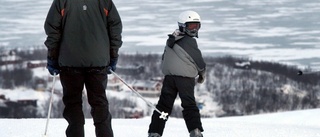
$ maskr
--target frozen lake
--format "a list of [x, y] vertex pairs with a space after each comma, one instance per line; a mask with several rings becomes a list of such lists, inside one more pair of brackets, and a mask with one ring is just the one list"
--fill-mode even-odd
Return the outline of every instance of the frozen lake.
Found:
[[[213, 56], [228, 55], [244, 56], [256, 60], [280, 61], [279, 62], [299, 64], [304, 66], [309, 65], [314, 68], [320, 68], [319, 54], [320, 52], [320, 1], [308, 0], [279, 0], [275, 1], [263, 0], [248, 0], [244, 1], [236, 0], [188, 0], [182, 1], [160, 0], [138, 0], [134, 1], [120, 0], [115, 1], [115, 3], [121, 15], [124, 27], [123, 34], [124, 45], [119, 52], [142, 53], [162, 53], [167, 36], [167, 34], [172, 33], [177, 27], [177, 18], [180, 12], [191, 9], [196, 11], [201, 15], [202, 21], [202, 27], [200, 31], [198, 42], [200, 48], [204, 54]], [[45, 18], [51, 4], [52, 0], [0, 0], [0, 47], [10, 48], [17, 47], [28, 47], [36, 45], [42, 45], [46, 37], [44, 33], [43, 26]]]

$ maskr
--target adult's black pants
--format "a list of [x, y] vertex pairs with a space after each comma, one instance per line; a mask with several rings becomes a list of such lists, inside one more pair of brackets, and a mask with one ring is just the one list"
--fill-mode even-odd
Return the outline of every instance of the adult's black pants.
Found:
[[108, 77], [107, 74], [107, 70], [105, 67], [89, 68], [73, 68], [61, 67], [60, 78], [63, 89], [63, 102], [65, 106], [63, 113], [64, 118], [66, 119], [69, 125], [66, 130], [66, 137], [84, 137], [84, 128], [85, 120], [82, 108], [82, 98], [84, 86], [86, 88], [88, 101], [91, 107], [91, 114], [94, 121], [96, 137], [113, 137], [113, 133], [111, 123], [111, 115], [109, 111], [109, 104], [106, 95], [106, 89]]

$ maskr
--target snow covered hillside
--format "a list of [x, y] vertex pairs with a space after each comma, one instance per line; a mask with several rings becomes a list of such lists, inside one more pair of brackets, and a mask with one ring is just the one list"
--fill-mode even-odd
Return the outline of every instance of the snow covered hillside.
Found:
[[[319, 128], [320, 130], [320, 122], [319, 117], [320, 113], [320, 109], [310, 109], [312, 110], [297, 111], [278, 113], [237, 117], [217, 118], [201, 119], [205, 130], [203, 133], [204, 137], [320, 137]], [[0, 119], [0, 129], [1, 137], [40, 137], [44, 134], [46, 119]], [[146, 137], [148, 128], [150, 121], [150, 116], [142, 119], [113, 119], [113, 129], [116, 137]], [[189, 136], [184, 123], [183, 119], [170, 118], [165, 129], [163, 137], [185, 137]], [[64, 132], [67, 125], [66, 121], [63, 119], [51, 119], [49, 123], [48, 131], [47, 135], [50, 137], [61, 137], [65, 136]], [[86, 119], [85, 132], [86, 136], [90, 137], [94, 136], [94, 127], [92, 123], [92, 119]]]
[[[296, 71], [288, 66], [280, 65], [282, 64], [253, 62], [249, 69], [235, 68], [230, 58], [212, 58], [207, 60], [208, 66], [207, 70], [206, 81], [202, 84], [197, 84], [195, 88], [195, 94], [202, 117], [217, 117], [258, 114], [285, 111], [319, 108], [319, 100], [320, 96], [319, 87], [319, 76], [315, 75], [311, 77], [301, 76], [297, 76]], [[10, 88], [0, 88], [0, 109], [2, 104], [5, 108], [0, 110], [0, 115], [3, 118], [45, 118], [47, 110], [49, 94], [52, 84], [52, 78], [44, 67], [41, 67], [25, 69], [31, 74], [31, 80], [27, 79], [18, 86]], [[143, 72], [130, 74], [122, 74], [120, 70], [116, 72], [132, 86], [135, 86], [141, 94], [145, 94], [145, 98], [152, 103], [156, 105], [161, 87], [161, 74], [159, 56], [155, 55], [123, 55], [119, 64], [123, 68], [133, 62], [144, 67]], [[115, 79], [113, 75], [109, 75], [110, 80], [108, 85], [107, 94], [110, 104], [110, 109], [114, 118], [139, 118], [151, 115], [152, 111], [143, 100], [138, 97], [120, 81]], [[61, 113], [63, 110], [63, 105], [61, 99], [62, 89], [59, 78], [55, 88], [55, 98], [54, 107], [52, 115], [53, 118], [62, 118]], [[171, 116], [180, 118], [182, 109], [180, 100], [177, 99], [173, 110]], [[17, 85], [15, 81], [22, 77], [19, 73], [10, 72], [11, 76], [17, 76], [18, 79], [10, 80], [11, 77], [4, 77], [9, 85]], [[31, 106], [22, 104], [16, 107], [12, 106], [6, 106], [9, 102], [19, 104], [19, 102], [30, 102], [33, 109], [26, 109]], [[90, 119], [90, 106], [84, 101], [85, 116]], [[156, 84], [148, 84], [147, 80], [157, 81]], [[0, 73], [0, 79], [2, 74], [8, 73], [5, 70], [4, 73]], [[1, 100], [6, 101], [7, 103], [1, 103]], [[86, 99], [85, 92], [84, 93], [84, 100]], [[34, 63], [34, 67], [39, 65]], [[313, 84], [309, 82], [313, 80]]]

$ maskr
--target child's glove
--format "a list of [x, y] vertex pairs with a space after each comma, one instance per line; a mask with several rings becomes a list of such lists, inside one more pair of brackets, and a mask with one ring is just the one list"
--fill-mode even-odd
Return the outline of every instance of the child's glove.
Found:
[[204, 70], [198, 73], [199, 77], [198, 75], [197, 82], [201, 84], [202, 83], [204, 82], [205, 78], [205, 68]]
[[201, 84], [203, 83], [205, 79], [205, 75], [199, 75], [198, 79], [197, 77], [197, 82]]

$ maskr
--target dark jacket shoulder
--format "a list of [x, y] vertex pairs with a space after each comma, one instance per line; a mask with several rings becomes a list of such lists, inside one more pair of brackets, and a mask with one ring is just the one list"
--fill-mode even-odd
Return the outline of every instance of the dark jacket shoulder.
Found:
[[205, 69], [206, 65], [202, 56], [202, 54], [199, 48], [198, 49], [198, 45], [196, 39], [187, 35], [183, 35], [185, 36], [180, 39], [180, 40], [176, 42], [177, 44], [178, 45], [186, 51], [192, 58], [193, 59], [200, 70]]

